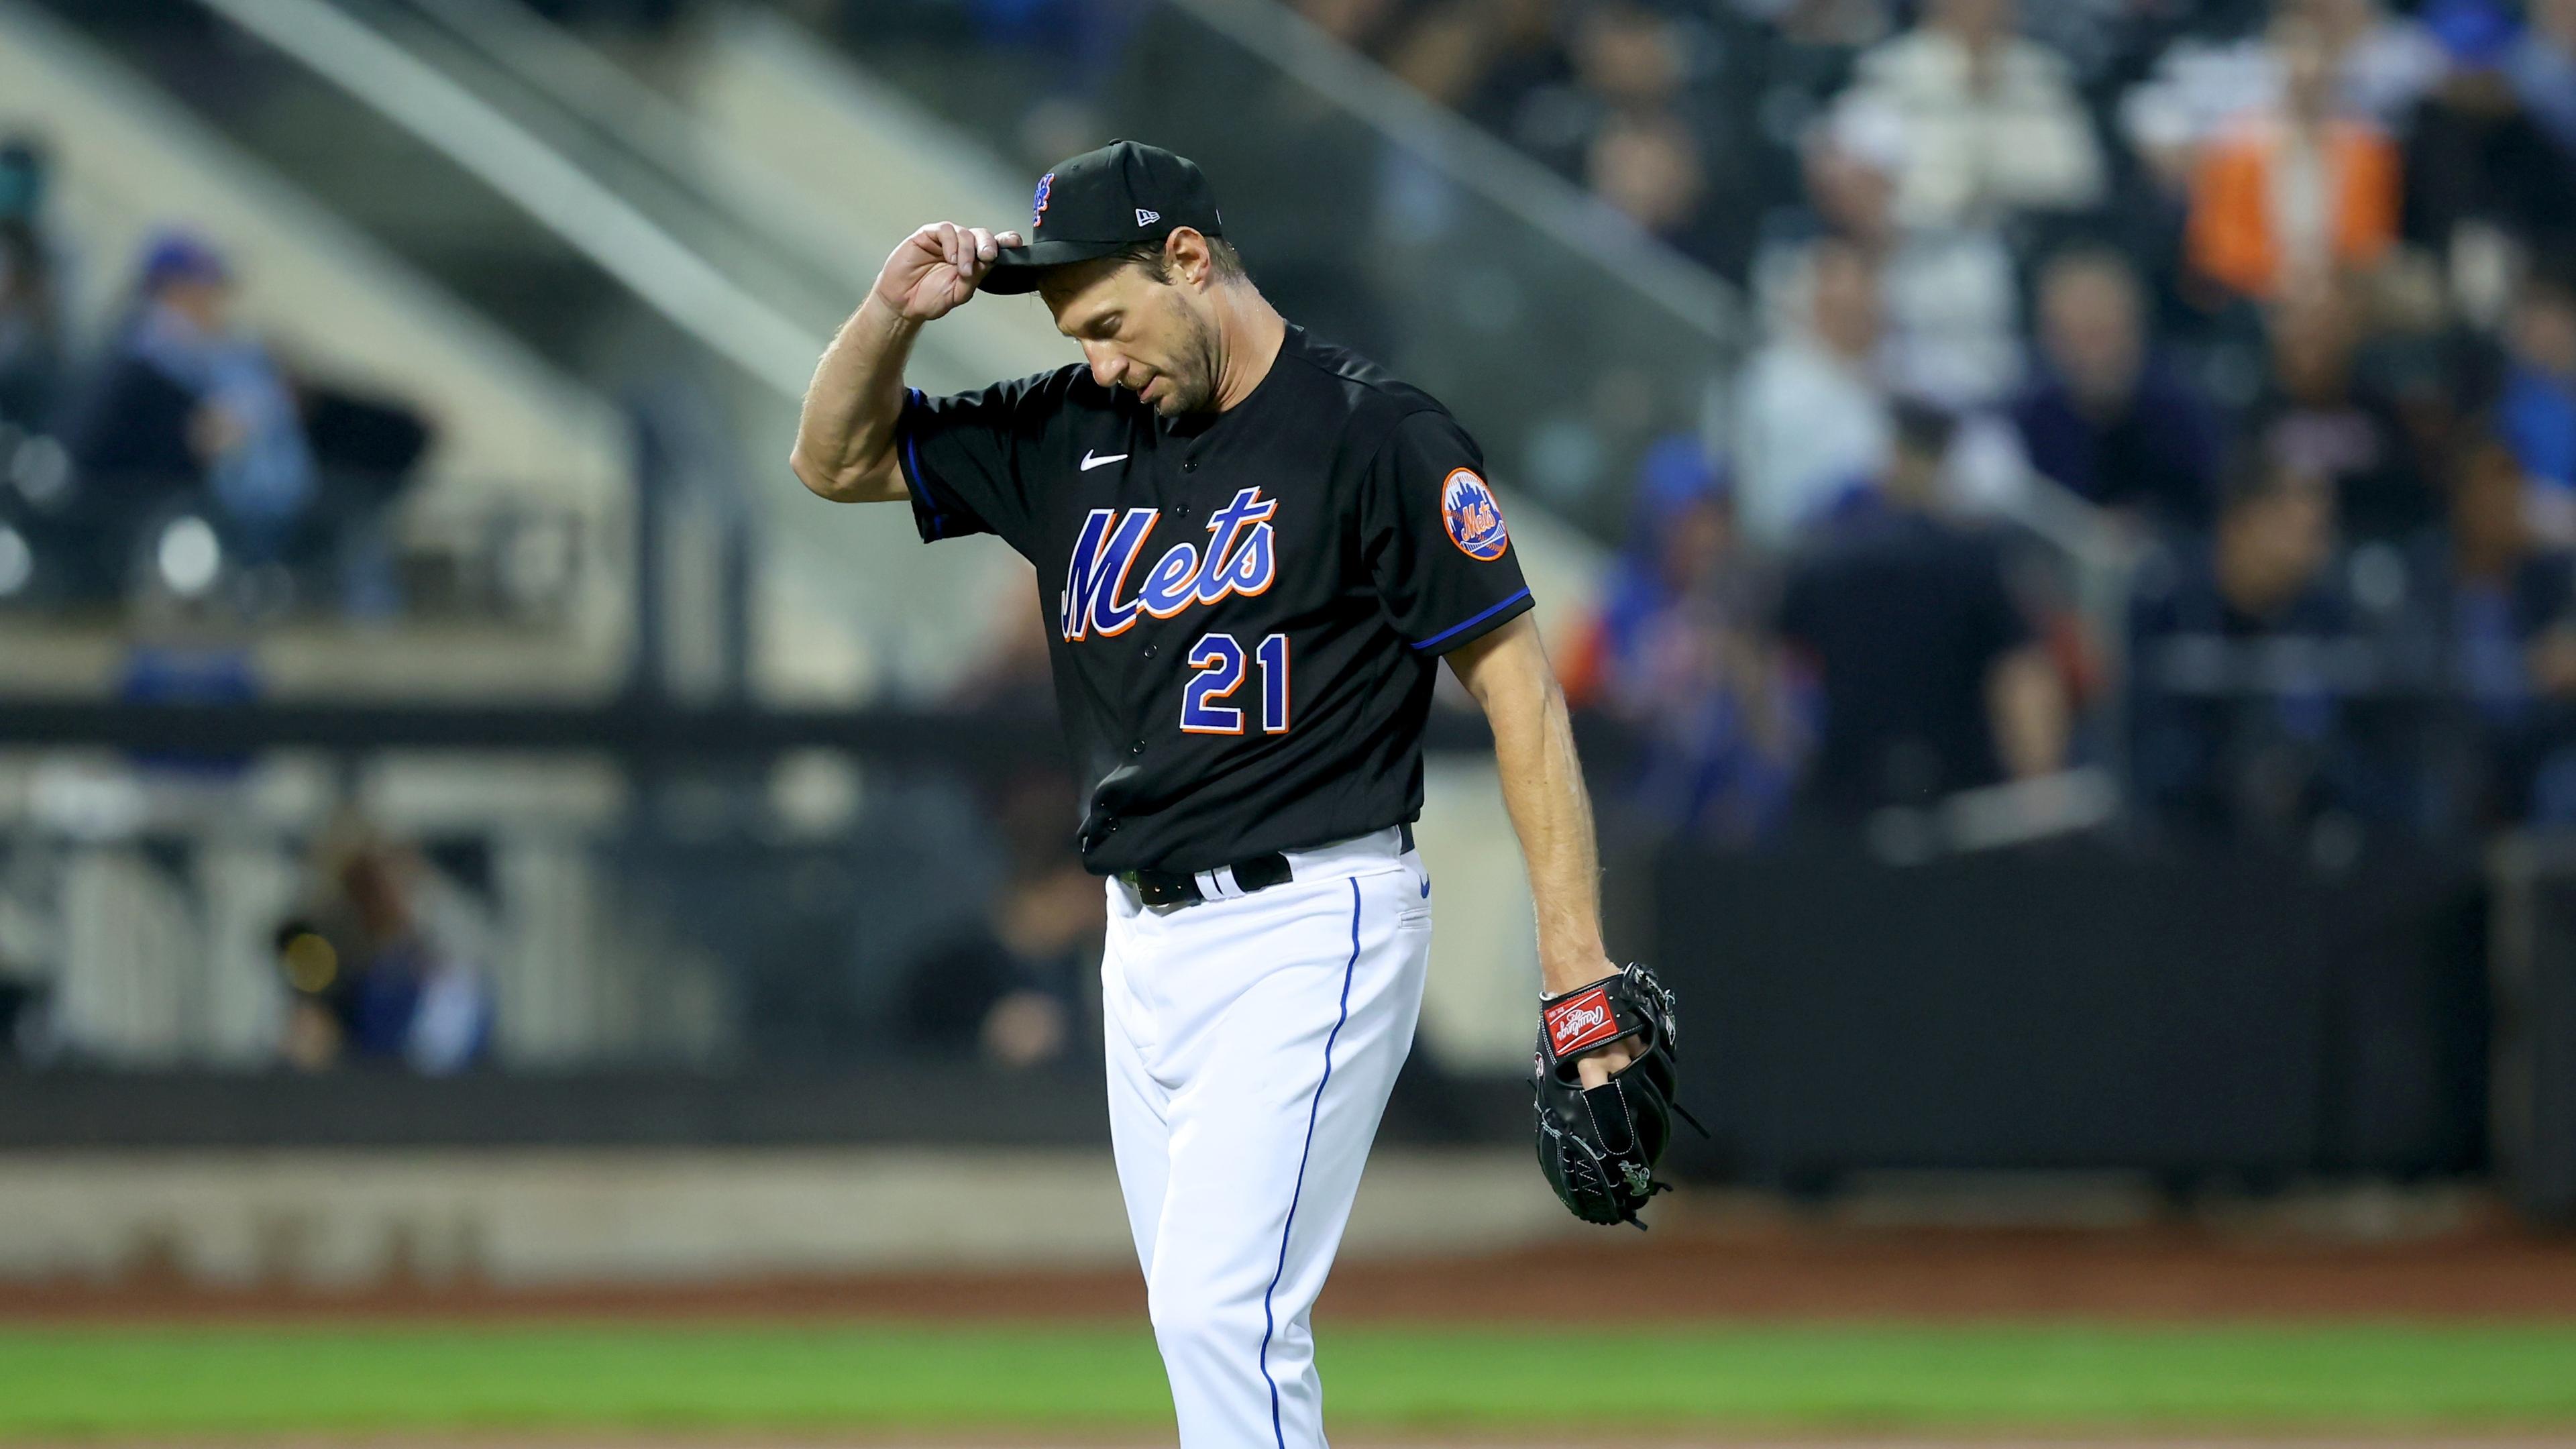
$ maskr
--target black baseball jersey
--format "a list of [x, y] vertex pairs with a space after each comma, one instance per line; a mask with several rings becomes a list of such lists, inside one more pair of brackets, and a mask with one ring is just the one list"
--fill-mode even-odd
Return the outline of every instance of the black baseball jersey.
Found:
[[996, 533], [1038, 569], [1058, 702], [1090, 789], [1080, 839], [1088, 868], [1205, 870], [1263, 852], [1322, 844], [1415, 819], [1422, 801], [1421, 740], [1440, 654], [1488, 633], [1533, 606], [1475, 443], [1434, 399], [1292, 325], [1273, 367], [1245, 400], [1225, 412], [1164, 420], [1129, 390], [1100, 387], [1083, 364], [953, 397], [909, 396], [896, 446], [924, 540]]

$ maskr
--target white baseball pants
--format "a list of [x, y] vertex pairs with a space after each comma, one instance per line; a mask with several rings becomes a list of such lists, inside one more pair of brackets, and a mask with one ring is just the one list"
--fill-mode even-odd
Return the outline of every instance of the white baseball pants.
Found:
[[[1149, 1311], [1174, 1398], [1183, 1449], [1322, 1449], [1325, 1443], [1308, 1316], [1336, 1252], [1389, 1092], [1412, 1041], [1423, 995], [1431, 924], [1428, 876], [1392, 829], [1289, 857], [1295, 878], [1281, 886], [1174, 907], [1144, 908], [1124, 883], [1108, 881], [1109, 917], [1102, 969], [1108, 1092], [1116, 1164], [1148, 1289]], [[1230, 891], [1230, 878], [1201, 883]]]

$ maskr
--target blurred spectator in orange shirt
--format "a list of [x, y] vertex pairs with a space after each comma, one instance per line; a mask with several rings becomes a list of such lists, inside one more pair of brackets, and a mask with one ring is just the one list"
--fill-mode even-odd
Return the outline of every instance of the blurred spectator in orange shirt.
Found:
[[2247, 118], [2207, 146], [2193, 178], [2186, 242], [2190, 263], [2202, 277], [2237, 295], [2267, 299], [2345, 269], [2366, 267], [2379, 259], [2395, 239], [2399, 215], [2400, 169], [2397, 149], [2384, 133], [2371, 123], [2340, 117], [2335, 110], [2331, 59], [2322, 32], [2306, 19], [2292, 17], [2276, 23], [2271, 38], [2285, 80], [2279, 109]]

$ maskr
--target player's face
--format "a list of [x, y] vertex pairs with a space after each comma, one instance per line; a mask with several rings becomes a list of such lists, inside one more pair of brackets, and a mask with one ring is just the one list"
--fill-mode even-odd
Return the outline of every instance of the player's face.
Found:
[[1164, 281], [1152, 268], [1127, 262], [1070, 268], [1062, 285], [1048, 285], [1043, 293], [1061, 331], [1081, 344], [1097, 382], [1134, 391], [1163, 417], [1174, 417], [1207, 409], [1214, 402], [1218, 367], [1217, 330], [1201, 289]]

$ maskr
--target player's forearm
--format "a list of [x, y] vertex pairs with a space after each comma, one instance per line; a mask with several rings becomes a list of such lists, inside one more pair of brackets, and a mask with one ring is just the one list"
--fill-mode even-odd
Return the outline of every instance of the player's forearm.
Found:
[[1522, 847], [1534, 899], [1543, 988], [1551, 994], [1589, 983], [1610, 970], [1600, 927], [1598, 858], [1592, 814], [1563, 694], [1545, 658], [1534, 624], [1525, 616], [1497, 633], [1488, 649], [1459, 672], [1483, 708], [1491, 725], [1505, 804]]
[[820, 362], [803, 402], [791, 466], [799, 480], [818, 495], [836, 501], [879, 501], [902, 497], [904, 490], [894, 451], [904, 399], [903, 371], [920, 323], [904, 319], [872, 293], [842, 326]]

